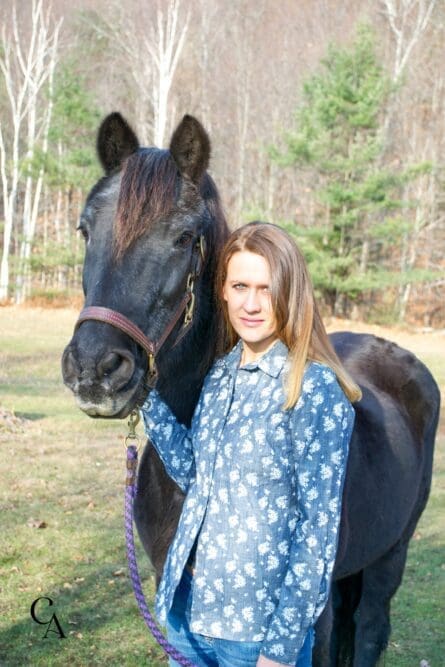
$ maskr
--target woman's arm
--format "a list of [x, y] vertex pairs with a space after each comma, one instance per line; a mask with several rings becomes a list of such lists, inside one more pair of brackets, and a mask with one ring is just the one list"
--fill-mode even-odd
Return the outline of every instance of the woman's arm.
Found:
[[141, 409], [141, 414], [143, 418], [146, 433], [159, 455], [169, 476], [175, 481], [185, 494], [194, 473], [194, 459], [192, 441], [190, 431], [183, 424], [179, 423], [169, 407], [160, 396], [156, 390], [152, 390]]
[[297, 491], [299, 516], [291, 519], [291, 527], [294, 531], [290, 546], [289, 565], [282, 586], [278, 605], [271, 617], [261, 654], [284, 664], [294, 664], [309, 629], [314, 624], [327, 602], [331, 577], [336, 554], [342, 495], [349, 443], [354, 419], [354, 411], [339, 385], [333, 372], [327, 367], [317, 364], [312, 364], [305, 378], [301, 397], [291, 416], [295, 449]]

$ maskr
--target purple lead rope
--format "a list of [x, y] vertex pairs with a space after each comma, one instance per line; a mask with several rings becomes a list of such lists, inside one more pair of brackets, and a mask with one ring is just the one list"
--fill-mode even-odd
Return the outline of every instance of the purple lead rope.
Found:
[[137, 449], [135, 445], [127, 445], [127, 471], [125, 501], [125, 527], [127, 554], [128, 566], [135, 596], [141, 613], [148, 628], [157, 642], [164, 650], [167, 654], [184, 667], [196, 667], [196, 665], [186, 658], [170, 644], [159, 629], [148, 608], [143, 592], [137, 565], [135, 550], [133, 526], [133, 506], [136, 493]]

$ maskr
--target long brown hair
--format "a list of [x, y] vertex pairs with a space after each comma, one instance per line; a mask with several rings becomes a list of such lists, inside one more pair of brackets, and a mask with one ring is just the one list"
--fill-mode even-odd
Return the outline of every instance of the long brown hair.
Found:
[[285, 385], [286, 400], [283, 409], [293, 408], [299, 398], [304, 370], [308, 360], [317, 361], [327, 365], [334, 371], [340, 384], [346, 395], [352, 402], [361, 399], [361, 390], [344, 368], [333, 348], [325, 329], [315, 298], [312, 284], [304, 258], [292, 237], [281, 228], [273, 224], [255, 221], [235, 230], [229, 238], [220, 256], [217, 272], [216, 290], [222, 310], [225, 328], [222, 351], [228, 351], [239, 339], [229, 320], [226, 302], [222, 299], [223, 287], [226, 279], [228, 262], [236, 252], [247, 251], [257, 254], [265, 258], [269, 265], [271, 277], [270, 287], [272, 304], [277, 323], [277, 337], [288, 347], [290, 365]]

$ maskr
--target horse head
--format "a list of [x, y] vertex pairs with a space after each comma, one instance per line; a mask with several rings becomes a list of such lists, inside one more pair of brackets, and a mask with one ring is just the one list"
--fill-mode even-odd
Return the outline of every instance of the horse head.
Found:
[[62, 368], [64, 382], [73, 392], [81, 409], [92, 417], [124, 417], [136, 406], [142, 403], [157, 372], [157, 388], [176, 405], [177, 415], [186, 420], [190, 417], [203, 378], [214, 354], [216, 315], [213, 300], [214, 258], [228, 231], [215, 185], [206, 171], [210, 155], [210, 142], [202, 125], [193, 116], [185, 116], [172, 135], [169, 150], [141, 147], [135, 133], [119, 113], [112, 113], [101, 123], [97, 140], [97, 152], [105, 173], [88, 195], [78, 226], [86, 243], [83, 273], [84, 307], [71, 340], [63, 353]]

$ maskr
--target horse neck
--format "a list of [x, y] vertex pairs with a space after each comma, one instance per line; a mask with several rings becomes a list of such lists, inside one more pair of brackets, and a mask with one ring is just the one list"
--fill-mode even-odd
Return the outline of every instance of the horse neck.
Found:
[[213, 289], [218, 256], [229, 234], [229, 230], [216, 188], [211, 180], [207, 183], [213, 190], [213, 194], [207, 201], [211, 221], [208, 227], [209, 232], [206, 239], [208, 260], [201, 277], [196, 283], [196, 303], [193, 324], [189, 332], [185, 335], [177, 349], [166, 355], [164, 368], [161, 374], [162, 380], [159, 384], [160, 392], [178, 418], [182, 423], [189, 424], [199, 397], [204, 379], [214, 360], [217, 348], [217, 340], [219, 332], [218, 310]]
[[161, 395], [175, 414], [179, 421], [189, 424], [199, 397], [203, 381], [215, 357], [218, 325], [217, 318], [217, 310], [213, 297], [212, 280], [209, 276], [213, 271], [205, 271], [196, 288], [196, 306], [191, 328], [181, 341], [177, 348], [170, 349], [160, 360], [159, 367], [159, 379], [157, 388]]

